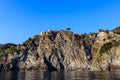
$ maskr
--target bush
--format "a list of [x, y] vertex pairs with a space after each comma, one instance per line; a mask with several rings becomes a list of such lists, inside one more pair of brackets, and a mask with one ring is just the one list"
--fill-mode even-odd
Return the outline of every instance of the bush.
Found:
[[32, 40], [32, 38], [29, 38], [29, 39], [22, 43], [25, 44], [29, 44]]
[[67, 31], [70, 31], [72, 29], [70, 28], [66, 28]]
[[120, 44], [120, 40], [118, 41], [114, 41], [114, 46], [119, 46]]
[[0, 53], [0, 57], [4, 56], [3, 55], [3, 53]]
[[6, 50], [12, 46], [14, 47], [18, 46], [16, 44], [8, 43], [7, 44], [3, 44], [0, 49], [1, 50]]
[[103, 29], [99, 29], [99, 32], [104, 32], [104, 30]]
[[17, 47], [15, 46], [11, 46], [10, 49], [12, 52], [17, 51]]
[[109, 30], [104, 31], [108, 34], [109, 34]]
[[114, 29], [113, 30], [114, 33], [119, 34], [120, 34], [120, 26], [119, 26]]
[[120, 34], [120, 30], [114, 30], [113, 32], [117, 34]]
[[108, 42], [104, 44], [103, 45], [100, 49], [100, 54], [103, 53], [107, 52], [109, 50], [113, 47], [113, 43], [112, 42]]

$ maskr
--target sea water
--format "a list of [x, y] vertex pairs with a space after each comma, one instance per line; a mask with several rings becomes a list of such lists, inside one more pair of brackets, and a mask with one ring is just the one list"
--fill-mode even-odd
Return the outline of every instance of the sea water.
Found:
[[91, 71], [92, 72], [82, 71], [76, 71], [78, 72], [74, 71], [62, 72], [57, 72], [41, 71], [3, 71], [1, 72], [0, 73], [0, 80], [120, 80], [120, 72], [93, 72]]

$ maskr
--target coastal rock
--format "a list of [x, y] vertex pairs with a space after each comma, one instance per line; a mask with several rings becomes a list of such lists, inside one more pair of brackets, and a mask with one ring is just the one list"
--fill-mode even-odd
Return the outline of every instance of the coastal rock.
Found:
[[21, 44], [17, 45], [9, 44], [5, 44], [5, 45], [0, 47], [0, 70], [42, 70], [57, 71], [61, 71], [84, 70], [92, 71], [111, 70], [120, 70], [120, 64], [119, 66], [120, 58], [120, 54], [119, 56], [120, 48], [120, 38], [119, 40], [120, 35], [111, 31], [106, 31], [108, 32], [103, 31], [98, 33], [99, 34], [94, 33], [88, 34], [80, 34], [82, 35], [77, 34], [73, 34], [73, 32], [61, 30], [62, 31], [56, 31], [48, 30], [48, 32], [41, 32], [40, 35], [37, 35], [32, 38], [30, 38], [26, 41]]

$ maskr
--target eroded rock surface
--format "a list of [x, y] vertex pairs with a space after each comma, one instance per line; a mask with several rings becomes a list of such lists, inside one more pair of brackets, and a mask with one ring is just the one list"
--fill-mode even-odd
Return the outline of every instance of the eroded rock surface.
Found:
[[103, 31], [98, 33], [84, 34], [73, 34], [72, 32], [68, 31], [56, 31], [48, 30], [50, 31], [40, 33], [40, 35], [37, 35], [32, 38], [30, 38], [26, 41], [23, 43], [18, 45], [10, 44], [5, 44], [3, 47], [3, 44], [0, 48], [0, 70], [42, 70], [59, 71], [63, 71], [82, 70], [98, 71], [105, 70], [120, 70], [120, 45], [120, 35], [113, 31]]

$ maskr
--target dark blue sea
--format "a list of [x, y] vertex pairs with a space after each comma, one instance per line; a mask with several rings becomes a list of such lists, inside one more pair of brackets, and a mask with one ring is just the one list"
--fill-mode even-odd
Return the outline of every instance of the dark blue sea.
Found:
[[46, 71], [48, 72], [42, 71], [4, 71], [0, 72], [0, 80], [120, 80], [120, 72], [93, 72], [79, 71], [75, 72], [77, 71], [63, 72], [50, 72]]

